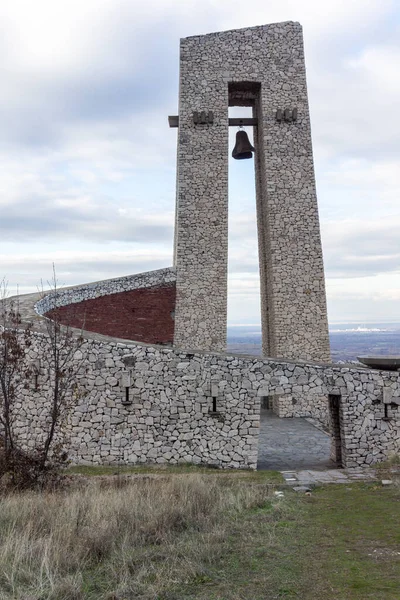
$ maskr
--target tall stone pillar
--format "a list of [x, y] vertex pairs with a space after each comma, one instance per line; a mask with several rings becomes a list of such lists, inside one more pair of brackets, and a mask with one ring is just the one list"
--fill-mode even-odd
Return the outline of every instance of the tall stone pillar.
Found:
[[176, 238], [175, 243], [175, 264], [177, 271], [177, 295], [174, 346], [189, 349], [222, 351], [226, 345], [228, 220], [228, 106], [252, 106], [257, 122], [255, 129], [256, 190], [261, 290], [263, 347], [264, 355], [297, 359], [328, 361], [330, 357], [323, 264], [314, 173], [302, 34], [299, 23], [286, 22], [181, 39]]

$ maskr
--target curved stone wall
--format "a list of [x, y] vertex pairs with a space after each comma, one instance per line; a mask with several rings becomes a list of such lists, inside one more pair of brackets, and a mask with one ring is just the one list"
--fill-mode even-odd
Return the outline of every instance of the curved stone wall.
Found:
[[44, 315], [55, 308], [105, 296], [133, 290], [161, 287], [168, 284], [174, 284], [176, 281], [176, 273], [174, 268], [163, 269], [112, 279], [61, 289], [47, 293], [35, 303], [34, 307], [37, 314]]
[[[351, 366], [315, 364], [248, 356], [187, 351], [118, 339], [84, 331], [85, 342], [74, 358], [78, 367], [75, 386], [70, 390], [72, 406], [66, 429], [67, 450], [73, 462], [94, 464], [151, 462], [168, 463], [189, 462], [236, 468], [256, 468], [261, 401], [268, 397], [281, 416], [311, 416], [326, 424], [329, 398], [331, 411], [337, 407], [336, 421], [329, 423], [334, 444], [339, 444], [343, 466], [352, 467], [373, 464], [400, 452], [400, 373], [378, 371]], [[33, 447], [35, 440], [42, 433], [50, 396], [45, 361], [40, 361], [38, 376], [29, 389], [25, 385], [19, 390], [18, 417], [16, 424], [16, 435], [22, 446]], [[69, 300], [80, 302], [85, 294], [94, 294], [115, 289], [115, 280], [59, 291], [56, 296], [42, 298], [37, 302], [38, 294], [23, 297], [20, 302], [22, 320], [32, 320], [33, 306], [45, 313], [54, 305], [66, 305]], [[48, 350], [47, 339], [42, 327], [43, 319], [36, 316], [35, 328], [26, 361], [36, 365]], [[121, 280], [127, 285], [136, 285], [140, 278], [144, 283], [173, 281], [174, 272], [168, 269]]]
[[[267, 396], [286, 408], [297, 407], [301, 398], [304, 410], [312, 417], [314, 402], [320, 411], [321, 399], [333, 393], [339, 398], [342, 465], [349, 467], [373, 464], [400, 452], [400, 395], [399, 374], [344, 367], [294, 363], [254, 357], [179, 351], [174, 349], [123, 342], [109, 338], [91, 336], [76, 355], [76, 361], [85, 360], [77, 375], [73, 394], [73, 405], [66, 430], [69, 455], [73, 463], [103, 464], [114, 463], [132, 464], [149, 462], [170, 463], [189, 462], [235, 468], [256, 468], [260, 422], [260, 401]], [[41, 435], [49, 392], [46, 373], [42, 364], [36, 387], [22, 390], [16, 434], [23, 445], [33, 447], [35, 436]], [[36, 334], [26, 360], [35, 362], [47, 351], [43, 334]]]

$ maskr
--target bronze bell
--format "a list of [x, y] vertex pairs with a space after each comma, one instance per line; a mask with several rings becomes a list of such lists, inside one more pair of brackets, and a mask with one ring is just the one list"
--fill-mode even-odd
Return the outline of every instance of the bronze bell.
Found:
[[236, 135], [236, 141], [235, 146], [232, 152], [232, 158], [239, 160], [244, 159], [248, 159], [252, 158], [252, 153], [256, 150], [251, 144], [248, 138], [247, 132], [243, 130], [239, 130]]

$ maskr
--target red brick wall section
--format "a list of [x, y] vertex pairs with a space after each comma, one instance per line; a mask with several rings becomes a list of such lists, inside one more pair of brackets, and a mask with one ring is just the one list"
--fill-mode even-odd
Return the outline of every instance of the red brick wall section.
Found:
[[175, 284], [170, 284], [161, 287], [141, 289], [117, 293], [64, 306], [46, 313], [47, 317], [52, 318], [56, 316], [62, 324], [84, 329], [85, 330], [115, 337], [148, 343], [161, 344], [172, 344], [174, 333], [174, 318], [176, 291]]

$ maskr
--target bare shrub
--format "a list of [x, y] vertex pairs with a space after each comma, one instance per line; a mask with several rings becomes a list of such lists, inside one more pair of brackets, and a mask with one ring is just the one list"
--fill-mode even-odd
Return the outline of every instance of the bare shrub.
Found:
[[[49, 410], [48, 426], [44, 440], [40, 450], [41, 469], [45, 470], [49, 460], [50, 450], [52, 457], [52, 463], [62, 463], [66, 460], [67, 456], [63, 449], [61, 442], [56, 443], [56, 434], [60, 432], [68, 414], [74, 402], [74, 396], [73, 391], [76, 387], [76, 376], [87, 356], [82, 351], [84, 341], [82, 333], [78, 334], [70, 327], [61, 323], [58, 314], [54, 309], [58, 306], [58, 283], [55, 268], [53, 264], [53, 277], [49, 284], [51, 292], [41, 293], [49, 297], [52, 303], [52, 318], [46, 318], [44, 322], [46, 334], [43, 340], [43, 346], [41, 354], [41, 360], [47, 379], [47, 391]], [[77, 359], [78, 350], [81, 358]]]
[[[8, 298], [7, 285], [4, 279], [0, 284], [0, 475], [2, 479], [2, 487], [11, 487], [21, 489], [34, 486], [55, 485], [59, 482], [58, 468], [68, 458], [63, 446], [63, 427], [76, 396], [76, 376], [85, 359], [85, 354], [81, 351], [80, 360], [76, 358], [78, 350], [82, 350], [83, 338], [68, 327], [62, 326], [58, 319], [44, 319], [45, 334], [34, 333], [31, 323], [22, 323], [18, 297]], [[21, 410], [25, 416], [28, 412], [23, 406], [33, 398], [32, 380], [36, 380], [34, 391], [37, 397], [38, 389], [43, 397], [39, 400], [43, 406], [40, 424], [40, 433], [34, 437], [27, 424], [26, 428], [32, 438], [28, 448], [26, 436], [18, 437], [15, 426], [21, 418]], [[50, 300], [57, 306], [58, 293], [56, 275], [53, 267], [53, 279], [50, 283]], [[39, 373], [41, 384], [38, 388]], [[37, 357], [33, 362], [32, 355]]]

